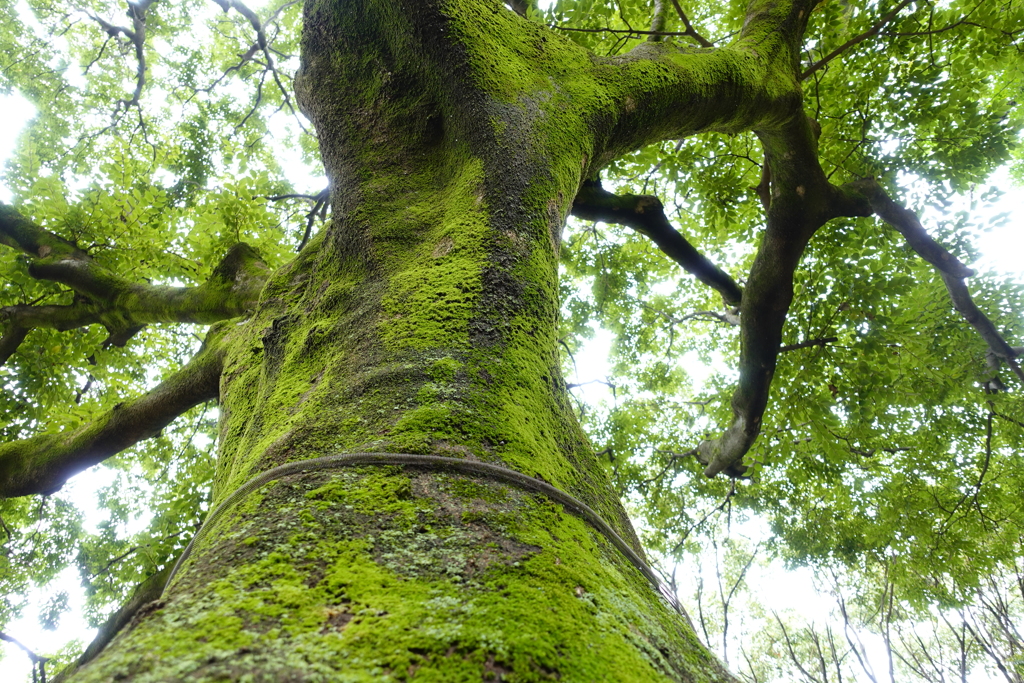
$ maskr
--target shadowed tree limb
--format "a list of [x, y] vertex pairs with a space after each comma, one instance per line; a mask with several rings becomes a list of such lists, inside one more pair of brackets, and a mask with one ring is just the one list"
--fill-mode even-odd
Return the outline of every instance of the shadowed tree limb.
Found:
[[782, 341], [782, 331], [793, 296], [793, 275], [808, 242], [818, 228], [834, 217], [833, 198], [836, 192], [828, 182], [817, 160], [817, 129], [802, 112], [780, 128], [757, 132], [765, 151], [765, 162], [772, 170], [770, 199], [766, 212], [766, 227], [747, 281], [740, 309], [740, 377], [731, 401], [733, 421], [719, 438], [702, 441], [697, 448], [697, 460], [706, 466], [705, 475], [711, 478], [722, 472], [734, 477], [743, 476], [748, 469], [741, 462], [759, 434]]
[[688, 272], [721, 294], [726, 304], [731, 307], [738, 306], [742, 299], [742, 290], [733, 279], [704, 256], [685, 239], [672, 225], [665, 214], [661, 202], [654, 196], [625, 194], [617, 195], [604, 190], [599, 185], [587, 183], [582, 187], [574, 200], [571, 213], [578, 218], [626, 225], [649, 238], [667, 255]]
[[0, 308], [0, 321], [7, 320], [7, 330], [0, 340], [0, 365], [7, 360], [24, 338], [27, 331], [38, 327], [65, 330], [95, 323], [102, 323], [111, 335], [107, 343], [122, 345], [145, 324], [160, 322], [211, 323], [247, 314], [255, 303], [268, 275], [268, 270], [254, 250], [243, 242], [233, 246], [203, 285], [192, 287], [158, 286], [131, 282], [107, 269], [75, 245], [40, 227], [9, 206], [0, 204], [0, 243], [20, 250], [34, 258], [28, 268], [30, 276], [68, 286], [79, 295], [73, 305], [19, 305]]
[[[100, 312], [87, 305], [73, 304], [69, 305], [16, 305], [0, 308], [0, 320], [7, 320], [11, 332], [22, 331], [22, 339], [28, 330], [38, 328], [48, 328], [64, 331], [74, 329], [95, 323], [101, 322]], [[17, 348], [11, 348], [12, 353]]]
[[867, 201], [870, 206], [870, 212], [877, 215], [901, 234], [912, 248], [925, 260], [941, 271], [957, 278], [973, 277], [974, 271], [963, 264], [927, 234], [916, 214], [893, 201], [875, 179], [871, 178], [845, 184], [840, 190], [846, 194], [853, 192], [853, 199]]
[[875, 179], [869, 178], [844, 184], [839, 190], [848, 204], [846, 210], [854, 209], [855, 212], [841, 214], [858, 216], [875, 214], [903, 235], [914, 251], [937, 269], [948, 291], [954, 307], [968, 323], [972, 325], [988, 346], [994, 356], [1007, 363], [1018, 378], [1024, 383], [1024, 372], [1016, 361], [1019, 354], [1002, 336], [991, 321], [975, 304], [963, 279], [974, 275], [974, 271], [963, 264], [937, 242], [925, 231], [916, 214], [893, 201]]
[[11, 643], [25, 652], [32, 662], [32, 667], [33, 681], [36, 681], [37, 670], [40, 673], [43, 681], [45, 683], [45, 665], [50, 659], [50, 658], [39, 655], [15, 638], [1, 631], [0, 632], [0, 640]]
[[913, 213], [893, 202], [874, 178], [856, 181], [838, 188], [829, 184], [816, 159], [816, 130], [806, 118], [803, 126], [799, 119], [782, 131], [758, 133], [765, 147], [766, 163], [772, 168], [771, 191], [766, 230], [754, 262], [741, 305], [741, 348], [739, 384], [732, 398], [733, 422], [720, 438], [703, 441], [698, 447], [697, 459], [706, 465], [705, 474], [711, 478], [722, 471], [732, 476], [743, 476], [747, 470], [741, 460], [758, 436], [781, 343], [781, 332], [792, 297], [792, 276], [809, 238], [827, 221], [838, 216], [859, 217], [877, 214], [901, 233], [916, 252], [938, 269], [956, 309], [979, 333], [997, 357], [1008, 364], [1023, 382], [1024, 374], [1016, 360], [1017, 354], [975, 304], [962, 279], [974, 273], [929, 236]]
[[119, 404], [95, 420], [76, 429], [54, 434], [44, 434], [0, 445], [0, 498], [52, 493], [60, 489], [70, 477], [143, 440], [155, 436], [179, 415], [198, 404], [218, 397], [227, 326], [219, 325], [211, 328], [201, 349], [185, 366], [152, 390], [137, 398]]

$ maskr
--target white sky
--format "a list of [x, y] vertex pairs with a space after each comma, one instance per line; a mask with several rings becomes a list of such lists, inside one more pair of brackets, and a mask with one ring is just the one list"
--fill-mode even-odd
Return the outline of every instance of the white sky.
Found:
[[[1002, 198], [996, 205], [974, 209], [983, 220], [1000, 213], [1009, 213], [1009, 221], [995, 227], [978, 242], [984, 257], [974, 266], [1019, 276], [1024, 281], [1024, 190], [1010, 186], [1008, 173], [1004, 169], [993, 176], [992, 182], [1006, 191]], [[38, 609], [50, 595], [38, 590], [33, 592], [24, 617], [9, 625], [6, 631], [37, 652], [53, 650], [55, 644], [77, 639], [87, 644], [95, 634], [82, 619], [83, 597], [76, 568], [70, 567], [58, 582], [71, 596], [71, 610], [63, 616], [56, 631], [43, 631], [37, 620]], [[777, 563], [768, 569], [754, 569], [753, 585], [773, 586], [775, 590], [758, 596], [769, 606], [780, 611], [794, 608], [792, 596], [801, 596], [799, 608], [804, 619], [823, 622], [831, 606], [831, 600], [824, 596], [814, 596], [807, 590], [813, 578], [808, 570], [788, 571]], [[577, 357], [576, 375], [566, 378], [571, 383], [586, 385], [577, 391], [588, 403], [596, 404], [609, 398], [607, 387], [599, 382], [609, 374], [607, 358], [611, 343], [611, 334], [599, 329], [594, 337]], [[4, 163], [11, 153], [24, 124], [33, 113], [32, 105], [17, 95], [0, 97], [0, 163]], [[28, 658], [13, 645], [3, 643], [3, 656], [0, 663], [3, 681], [29, 681], [31, 677]], [[69, 490], [79, 493], [82, 500], [91, 500], [97, 489], [110, 483], [113, 473], [101, 468], [94, 468], [70, 481]], [[698, 388], [714, 371], [697, 363], [696, 358], [683, 356], [680, 360]], [[881, 647], [869, 645], [869, 652], [876, 661], [876, 671], [885, 671]], [[87, 512], [86, 526], [94, 529], [101, 516], [88, 505], [81, 505]], [[768, 532], [763, 524], [752, 523], [745, 531], [751, 537], [765, 536]], [[9, 202], [12, 197], [7, 187], [0, 183], [0, 201]], [[982, 683], [996, 678], [974, 677], [972, 683]], [[297, 157], [290, 166], [304, 168]], [[694, 573], [692, 568], [681, 568], [680, 574]], [[291, 125], [283, 119], [275, 125]]]

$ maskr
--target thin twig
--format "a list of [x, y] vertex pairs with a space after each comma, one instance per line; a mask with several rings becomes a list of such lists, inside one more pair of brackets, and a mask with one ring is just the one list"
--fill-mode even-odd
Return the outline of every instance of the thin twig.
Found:
[[817, 338], [798, 343], [781, 346], [779, 350], [780, 353], [787, 352], [810, 347], [819, 346], [824, 347], [825, 345], [839, 341], [837, 337], [825, 337], [823, 338]]
[[683, 35], [688, 36], [694, 39], [703, 47], [710, 48], [714, 44], [706, 39], [697, 32], [691, 23], [677, 0], [672, 0], [675, 10], [683, 23], [686, 30]]
[[813, 73], [821, 68], [850, 48], [879, 33], [883, 27], [896, 17], [895, 16], [914, 0], [902, 0], [896, 7], [873, 25], [866, 31], [853, 38], [834, 50], [825, 57], [811, 65], [801, 74], [800, 79], [804, 80]]

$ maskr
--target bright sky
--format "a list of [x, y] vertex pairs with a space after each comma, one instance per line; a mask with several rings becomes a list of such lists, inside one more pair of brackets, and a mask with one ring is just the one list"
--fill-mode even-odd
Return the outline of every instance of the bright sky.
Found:
[[[993, 176], [992, 183], [1006, 191], [1001, 199], [993, 205], [971, 208], [968, 198], [957, 209], [971, 210], [982, 221], [989, 221], [999, 214], [1008, 214], [1008, 218], [993, 226], [978, 244], [985, 256], [974, 266], [1017, 275], [1024, 281], [1024, 190], [1011, 187], [1008, 173], [1003, 170]], [[51, 594], [38, 590], [33, 593], [24, 617], [9, 625], [6, 631], [37, 652], [53, 650], [55, 644], [77, 639], [87, 644], [95, 634], [82, 619], [83, 596], [77, 571], [70, 567], [61, 578], [59, 589], [68, 590], [72, 610], [63, 616], [56, 631], [43, 631], [36, 617], [40, 607]], [[781, 611], [793, 608], [791, 596], [799, 595], [803, 598], [801, 607], [804, 618], [823, 622], [831, 606], [831, 600], [822, 595], [812, 599], [807, 590], [813, 578], [807, 570], [789, 572], [780, 566], [752, 570], [760, 575], [751, 577], [755, 585], [771, 585], [775, 590], [760, 596], [770, 607]], [[607, 358], [611, 342], [609, 334], [600, 329], [585, 350], [577, 356], [577, 375], [566, 379], [572, 383], [585, 385], [580, 391], [587, 402], [595, 404], [608, 398], [607, 387], [595, 380], [604, 380], [608, 372]], [[4, 163], [11, 153], [24, 124], [34, 112], [32, 106], [19, 96], [0, 96], [0, 163]], [[14, 646], [4, 643], [0, 667], [4, 681], [31, 681], [29, 659]], [[67, 489], [81, 496], [80, 500], [91, 500], [94, 491], [110, 483], [113, 474], [101, 468], [94, 468], [72, 480]], [[698, 387], [711, 374], [712, 369], [703, 367], [692, 358], [680, 359]], [[745, 532], [754, 539], [767, 535], [767, 530], [754, 521]], [[86, 526], [94, 528], [101, 518], [98, 512], [83, 504], [87, 513]], [[0, 201], [10, 202], [11, 196], [7, 187], [0, 183]], [[868, 649], [874, 659], [882, 658], [881, 649], [868, 643]], [[879, 659], [876, 670], [884, 671], [885, 667]], [[972, 683], [983, 683], [987, 678], [974, 678]], [[694, 573], [689, 567], [681, 574]], [[297, 158], [293, 165], [302, 168]], [[713, 567], [705, 567], [705, 571], [713, 571]]]

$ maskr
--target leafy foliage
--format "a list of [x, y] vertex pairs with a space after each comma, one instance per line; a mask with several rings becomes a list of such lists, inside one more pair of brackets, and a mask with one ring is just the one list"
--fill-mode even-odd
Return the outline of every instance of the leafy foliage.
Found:
[[[990, 393], [985, 344], [953, 312], [939, 276], [875, 219], [843, 219], [822, 228], [803, 256], [777, 370], [750, 481], [705, 480], [689, 452], [728, 419], [739, 341], [714, 292], [682, 273], [645, 238], [616, 226], [570, 222], [563, 239], [563, 334], [570, 366], [597, 328], [612, 332], [611, 400], [581, 407], [581, 418], [644, 529], [647, 545], [684, 568], [693, 553], [717, 546], [734, 509], [766, 521], [772, 532], [759, 551], [840, 578], [856, 627], [878, 630], [877, 604], [897, 603], [886, 625], [931, 624], [939, 610], [977, 610], [983, 595], [1009, 596], [1024, 551], [1021, 453], [1024, 448], [1024, 385], [1006, 378], [1009, 391]], [[4, 175], [20, 211], [131, 280], [180, 285], [203, 283], [228, 248], [243, 240], [255, 246], [270, 266], [282, 264], [302, 238], [310, 205], [303, 197], [272, 202], [281, 195], [315, 195], [322, 186], [315, 142], [289, 91], [297, 60], [301, 10], [296, 2], [254, 7], [271, 49], [261, 50], [252, 23], [241, 13], [194, 0], [152, 3], [146, 15], [146, 81], [134, 103], [138, 66], [130, 37], [106, 27], [123, 24], [124, 4], [92, 0], [73, 9], [49, 0], [0, 7], [0, 85], [31, 100], [37, 111]], [[816, 7], [805, 42], [805, 108], [821, 126], [819, 158], [834, 184], [873, 175], [934, 220], [928, 227], [961, 261], [972, 262], [991, 172], [1007, 164], [1023, 175], [1024, 4], [1018, 0], [893, 3], [831, 0]], [[178, 553], [202, 516], [212, 469], [215, 408], [200, 405], [159, 436], [109, 461], [97, 503], [105, 519], [91, 528], [72, 493], [0, 501], [5, 539], [0, 559], [0, 626], [21, 615], [29, 586], [47, 586], [72, 564], [81, 572], [91, 622], [98, 625], [144, 579]], [[122, 347], [105, 345], [102, 328], [35, 329], [3, 369], [2, 428], [5, 440], [70, 429], [159, 381], [198, 349], [198, 329], [152, 325]], [[754, 134], [667, 141], [615, 160], [602, 173], [607, 188], [660, 196], [677, 229], [738, 281], [749, 271], [764, 218], [756, 189], [765, 159]], [[600, 55], [622, 54], [646, 39], [656, 7], [663, 7], [667, 39], [696, 42], [671, 2], [636, 0], [559, 0], [529, 16]], [[1009, 340], [1024, 340], [1024, 287], [991, 274], [970, 280], [975, 298]], [[72, 303], [69, 289], [27, 276], [25, 256], [0, 251], [0, 305]], [[792, 670], [765, 665], [772, 650], [792, 644], [793, 662], [814, 659], [815, 631], [782, 634], [782, 628], [745, 644], [752, 681], [791, 675]], [[746, 3], [683, 2], [695, 32], [718, 45], [740, 30]], [[735, 582], [751, 551], [730, 549], [723, 576]], [[55, 592], [41, 620], [56, 625], [68, 601]], [[974, 212], [954, 214], [944, 210], [957, 194], [975, 197]], [[834, 58], [828, 57], [896, 10], [890, 21]], [[913, 642], [902, 650], [910, 660], [932, 647]], [[1024, 659], [999, 661], [1020, 680]], [[970, 661], [982, 662], [986, 650], [975, 636]], [[958, 631], [936, 625], [932, 636], [949, 641]], [[1022, 594], [1008, 608], [1020, 617]]]

